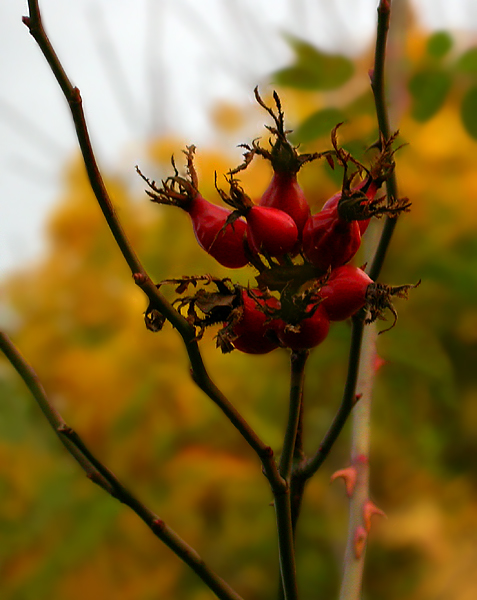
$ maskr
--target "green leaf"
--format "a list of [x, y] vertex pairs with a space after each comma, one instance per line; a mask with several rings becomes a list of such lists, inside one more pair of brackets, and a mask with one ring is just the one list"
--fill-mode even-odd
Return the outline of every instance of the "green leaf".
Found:
[[324, 53], [307, 42], [291, 36], [286, 37], [295, 54], [295, 61], [293, 65], [275, 72], [272, 76], [272, 80], [279, 85], [301, 89], [316, 90], [328, 90], [338, 88], [351, 78], [354, 72], [354, 65], [349, 59], [343, 56]]
[[477, 74], [477, 47], [471, 48], [461, 55], [456, 64], [456, 68], [462, 72], [469, 74]]
[[427, 51], [429, 55], [435, 58], [441, 58], [447, 54], [452, 47], [453, 43], [453, 39], [451, 35], [445, 31], [441, 31], [435, 33], [429, 37], [427, 44]]
[[412, 103], [411, 114], [414, 119], [420, 122], [428, 121], [441, 107], [451, 86], [451, 76], [447, 72], [435, 69], [427, 69], [418, 72], [413, 75], [409, 82], [409, 90], [412, 97]]
[[325, 135], [329, 137], [332, 130], [336, 125], [345, 119], [344, 114], [338, 109], [330, 107], [322, 109], [314, 113], [302, 122], [293, 134], [293, 139], [294, 143], [306, 143]]
[[461, 106], [461, 116], [462, 122], [467, 132], [472, 138], [477, 139], [477, 85], [469, 89], [464, 96]]

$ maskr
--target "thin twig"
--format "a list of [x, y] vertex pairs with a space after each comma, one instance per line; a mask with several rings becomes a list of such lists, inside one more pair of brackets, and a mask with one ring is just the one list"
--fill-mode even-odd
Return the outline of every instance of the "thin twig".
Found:
[[268, 478], [276, 487], [282, 485], [271, 450], [259, 437], [233, 406], [217, 388], [210, 378], [205, 368], [197, 342], [195, 329], [167, 300], [159, 291], [144, 269], [122, 227], [107, 191], [96, 161], [83, 111], [80, 90], [72, 85], [43, 27], [38, 0], [28, 0], [29, 17], [24, 17], [23, 21], [41, 49], [57, 80], [69, 104], [90, 184], [114, 238], [133, 275], [135, 282], [147, 296], [150, 302], [150, 309], [155, 308], [166, 317], [183, 338], [191, 365], [192, 376], [198, 385], [207, 395], [224, 413], [260, 458]]
[[157, 537], [164, 543], [196, 573], [209, 588], [222, 600], [242, 600], [240, 596], [223, 580], [205, 564], [202, 558], [194, 550], [154, 513], [150, 510], [122, 485], [115, 475], [96, 458], [86, 446], [78, 434], [70, 427], [66, 423], [50, 402], [34, 370], [26, 361], [6, 334], [0, 331], [0, 349], [18, 373], [30, 391], [55, 432], [67, 450], [80, 465], [92, 481], [104, 489], [112, 496], [131, 508], [146, 524]]
[[276, 516], [279, 545], [279, 556], [281, 580], [281, 588], [285, 600], [298, 600], [298, 593], [296, 575], [294, 540], [291, 516], [290, 489], [288, 487], [280, 493], [274, 493], [274, 501]]
[[[386, 98], [385, 73], [385, 65], [387, 41], [391, 10], [391, 0], [381, 0], [378, 9], [377, 30], [374, 67], [371, 73], [371, 86], [374, 96], [376, 112], [381, 139], [388, 140], [391, 136]], [[386, 217], [378, 247], [368, 271], [368, 273], [373, 280], [377, 280], [383, 265], [387, 250], [397, 223], [397, 218]], [[390, 203], [399, 198], [395, 173], [394, 169], [386, 183], [387, 196]]]
[[306, 362], [310, 351], [291, 352], [291, 374], [289, 412], [287, 424], [279, 467], [280, 476], [288, 483], [286, 489], [275, 497], [275, 503], [277, 518], [277, 526], [279, 541], [279, 549], [281, 584], [283, 596], [286, 600], [297, 597], [296, 573], [294, 543], [294, 533], [291, 503], [291, 475], [300, 420], [303, 393], [304, 373]]
[[353, 319], [350, 349], [348, 363], [348, 372], [341, 404], [330, 427], [324, 437], [316, 453], [302, 465], [299, 465], [296, 470], [296, 476], [300, 478], [308, 479], [315, 473], [323, 463], [342, 429], [356, 401], [356, 384], [359, 365], [364, 319], [363, 314], [357, 314]]
[[304, 371], [309, 351], [291, 352], [291, 373], [290, 392], [289, 413], [288, 420], [279, 467], [280, 474], [289, 484], [290, 480], [295, 451], [295, 447], [300, 419], [303, 391], [304, 375]]

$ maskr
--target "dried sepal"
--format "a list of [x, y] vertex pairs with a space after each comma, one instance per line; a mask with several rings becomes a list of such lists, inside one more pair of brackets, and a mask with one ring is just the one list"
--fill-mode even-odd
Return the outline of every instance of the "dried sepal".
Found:
[[148, 178], [142, 173], [138, 166], [136, 166], [136, 171], [147, 184], [150, 189], [145, 191], [152, 201], [161, 204], [178, 206], [182, 208], [186, 208], [187, 204], [198, 195], [198, 178], [194, 163], [194, 156], [196, 148], [194, 145], [189, 145], [183, 152], [186, 157], [187, 163], [186, 167], [187, 171], [187, 177], [180, 176], [173, 156], [171, 158], [171, 163], [175, 174], [162, 181], [161, 187], [158, 186], [155, 181]]
[[410, 289], [417, 288], [421, 283], [421, 279], [415, 284], [406, 284], [398, 286], [390, 286], [386, 284], [378, 283], [371, 284], [368, 288], [366, 296], [366, 307], [369, 312], [368, 316], [364, 322], [368, 324], [378, 320], [386, 320], [385, 313], [387, 309], [393, 314], [393, 322], [391, 326], [379, 332], [381, 334], [390, 330], [396, 325], [398, 318], [398, 314], [390, 298], [394, 296], [404, 299], [408, 299], [408, 293]]
[[146, 327], [149, 331], [156, 332], [161, 331], [166, 321], [166, 317], [157, 309], [148, 307], [148, 309], [146, 310], [144, 318]]

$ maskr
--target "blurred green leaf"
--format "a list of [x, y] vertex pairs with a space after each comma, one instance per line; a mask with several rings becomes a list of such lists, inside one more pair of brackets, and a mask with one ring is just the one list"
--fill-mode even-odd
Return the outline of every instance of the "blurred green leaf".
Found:
[[293, 141], [297, 143], [303, 142], [306, 143], [325, 135], [329, 137], [331, 131], [337, 124], [344, 121], [345, 117], [343, 113], [338, 108], [329, 107], [320, 110], [314, 113], [302, 122], [293, 134]]
[[413, 75], [409, 82], [409, 88], [412, 98], [411, 116], [419, 122], [423, 122], [431, 118], [441, 107], [451, 86], [451, 76], [447, 72], [435, 69], [427, 69], [418, 72]]
[[472, 138], [477, 139], [477, 86], [474, 86], [467, 91], [462, 101], [461, 110], [461, 116], [463, 124], [467, 132]]
[[445, 404], [451, 404], [455, 397], [454, 373], [450, 359], [437, 336], [428, 329], [420, 328], [416, 325], [411, 329], [407, 329], [401, 324], [398, 332], [380, 340], [381, 354], [388, 362], [408, 367], [428, 380], [433, 386], [435, 395]]
[[453, 40], [452, 36], [448, 33], [444, 31], [439, 31], [430, 36], [427, 43], [427, 51], [429, 55], [435, 58], [441, 58], [447, 54], [453, 45]]
[[346, 106], [348, 115], [362, 115], [364, 114], [375, 115], [375, 104], [374, 97], [372, 91], [370, 86], [364, 93], [353, 100]]
[[295, 64], [275, 72], [272, 76], [272, 80], [279, 85], [301, 89], [318, 90], [328, 90], [338, 88], [351, 78], [354, 72], [354, 65], [349, 59], [343, 56], [324, 53], [307, 42], [291, 36], [286, 37], [295, 54]]
[[473, 47], [468, 50], [461, 55], [456, 64], [456, 68], [462, 72], [470, 74], [477, 74], [477, 47]]

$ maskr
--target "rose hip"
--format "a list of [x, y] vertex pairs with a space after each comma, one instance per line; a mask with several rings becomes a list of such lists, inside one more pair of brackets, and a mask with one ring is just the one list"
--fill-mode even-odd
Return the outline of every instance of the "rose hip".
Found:
[[275, 208], [262, 206], [253, 206], [248, 211], [245, 216], [247, 223], [247, 237], [250, 247], [255, 251], [268, 254], [270, 256], [275, 257], [292, 252], [297, 243], [298, 237], [298, 232], [297, 227], [293, 219], [286, 213], [281, 210]]
[[240, 186], [238, 180], [230, 176], [227, 180], [230, 186], [230, 195], [226, 194], [223, 190], [217, 188], [224, 202], [234, 209], [237, 216], [243, 216], [247, 222], [247, 241], [252, 251], [262, 253], [272, 257], [277, 257], [292, 252], [296, 246], [298, 239], [298, 229], [293, 219], [286, 213], [276, 208], [261, 206], [256, 205]]
[[229, 268], [240, 268], [248, 264], [244, 243], [247, 226], [243, 220], [238, 219], [233, 222], [228, 222], [232, 211], [207, 201], [198, 190], [198, 179], [193, 162], [195, 146], [189, 146], [186, 151], [188, 178], [180, 177], [174, 164], [175, 175], [166, 180], [161, 188], [157, 187], [154, 181], [150, 181], [137, 168], [138, 172], [152, 190], [146, 192], [155, 203], [178, 206], [190, 215], [196, 239], [201, 247], [221, 264]]
[[360, 228], [357, 221], [348, 222], [340, 218], [334, 208], [327, 208], [312, 216], [308, 220], [303, 231], [303, 252], [307, 260], [325, 273], [329, 268], [333, 269], [346, 263], [355, 255], [360, 246], [361, 240]]
[[353, 315], [366, 304], [368, 287], [374, 281], [361, 269], [351, 265], [343, 265], [332, 271], [329, 278], [320, 291], [320, 296], [323, 300], [322, 305], [331, 321], [339, 321], [347, 319]]
[[291, 325], [281, 321], [277, 323], [276, 327], [278, 338], [283, 345], [294, 350], [312, 349], [321, 343], [327, 336], [329, 331], [330, 323], [329, 317], [321, 304], [317, 306], [310, 303], [307, 309], [311, 316], [302, 319], [297, 325]]
[[270, 310], [279, 309], [279, 301], [273, 297], [263, 298], [261, 291], [257, 289], [251, 290], [243, 289], [241, 293], [242, 299], [242, 304], [238, 321], [233, 325], [231, 341], [235, 348], [245, 353], [254, 354], [264, 354], [276, 349], [279, 345], [278, 341], [274, 332], [274, 322], [266, 313], [267, 306]]
[[299, 238], [310, 215], [310, 208], [304, 193], [298, 182], [295, 173], [287, 173], [275, 172], [269, 185], [259, 201], [260, 206], [277, 208], [290, 215], [297, 226]]

